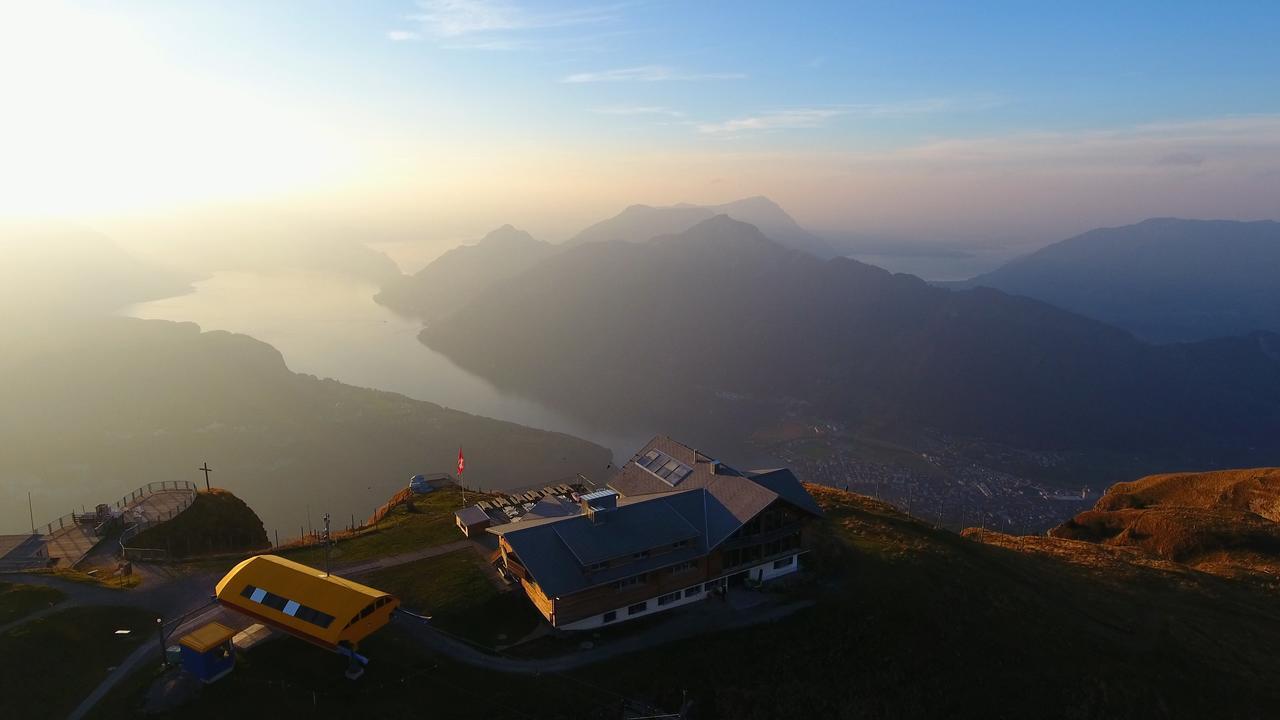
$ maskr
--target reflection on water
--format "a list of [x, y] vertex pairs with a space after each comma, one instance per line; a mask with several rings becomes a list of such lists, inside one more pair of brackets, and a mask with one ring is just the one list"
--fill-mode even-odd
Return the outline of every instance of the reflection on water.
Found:
[[135, 305], [123, 312], [138, 318], [196, 322], [203, 330], [225, 330], [250, 335], [279, 349], [292, 371], [335, 379], [353, 385], [390, 391], [463, 411], [581, 437], [611, 449], [616, 458], [626, 458], [654, 434], [641, 429], [607, 430], [578, 420], [535, 401], [502, 392], [488, 382], [464, 370], [417, 340], [420, 324], [390, 311], [372, 301], [376, 288], [355, 278], [312, 272], [294, 271], [275, 273], [223, 272], [197, 284], [191, 294]]

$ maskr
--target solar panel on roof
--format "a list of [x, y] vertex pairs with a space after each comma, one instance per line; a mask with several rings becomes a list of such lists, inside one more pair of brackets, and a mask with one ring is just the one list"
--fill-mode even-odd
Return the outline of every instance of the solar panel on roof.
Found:
[[673, 487], [683, 480], [692, 472], [692, 468], [658, 450], [651, 450], [635, 460], [636, 464], [655, 475]]

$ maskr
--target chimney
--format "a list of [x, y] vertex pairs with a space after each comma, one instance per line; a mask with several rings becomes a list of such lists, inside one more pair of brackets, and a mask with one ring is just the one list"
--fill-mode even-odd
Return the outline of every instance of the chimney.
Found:
[[718, 474], [721, 465], [720, 461], [713, 459], [709, 460], [709, 469], [711, 474], [714, 475]]
[[608, 488], [594, 491], [581, 496], [580, 500], [582, 509], [593, 524], [603, 524], [605, 515], [617, 509], [618, 492]]

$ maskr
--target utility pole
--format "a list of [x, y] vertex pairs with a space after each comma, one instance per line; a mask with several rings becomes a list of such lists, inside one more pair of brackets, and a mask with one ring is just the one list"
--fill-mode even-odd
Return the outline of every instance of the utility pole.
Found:
[[29, 490], [28, 495], [29, 515], [31, 527], [31, 531], [32, 535], [35, 535], [34, 516], [31, 496], [31, 492]]
[[198, 470], [202, 471], [204, 473], [206, 482], [206, 490], [210, 491], [211, 489], [209, 476], [212, 470], [208, 465], [206, 460]]
[[324, 513], [323, 518], [324, 528], [323, 532], [324, 554], [324, 567], [325, 577], [329, 576], [329, 561], [330, 539], [330, 517], [329, 513]]

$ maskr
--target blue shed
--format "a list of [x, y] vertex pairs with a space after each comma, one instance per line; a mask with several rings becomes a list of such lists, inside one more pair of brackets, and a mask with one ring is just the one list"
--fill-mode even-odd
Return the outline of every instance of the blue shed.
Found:
[[180, 639], [182, 665], [185, 670], [206, 683], [211, 683], [226, 675], [234, 668], [235, 658], [232, 640], [236, 632], [218, 622], [212, 622], [197, 629]]

